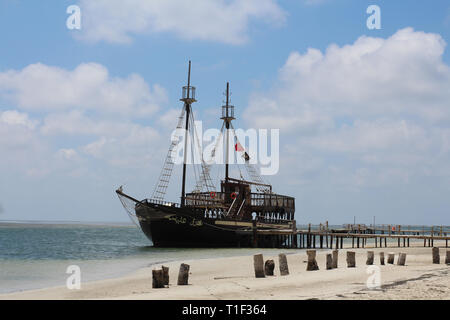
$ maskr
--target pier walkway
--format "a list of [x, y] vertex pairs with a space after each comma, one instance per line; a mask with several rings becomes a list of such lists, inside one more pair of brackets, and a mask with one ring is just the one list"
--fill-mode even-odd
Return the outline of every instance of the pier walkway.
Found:
[[375, 226], [355, 225], [345, 225], [341, 228], [329, 228], [327, 223], [314, 226], [310, 224], [305, 228], [298, 228], [294, 222], [292, 229], [265, 230], [254, 227], [250, 230], [242, 232], [245, 235], [252, 237], [252, 241], [254, 247], [272, 248], [318, 248], [341, 249], [345, 247], [352, 248], [363, 248], [367, 246], [378, 247], [409, 247], [412, 241], [423, 241], [423, 247], [434, 247], [434, 241], [445, 241], [445, 247], [448, 247], [448, 243], [450, 231], [450, 226], [425, 226], [421, 228], [398, 225], [379, 225]]

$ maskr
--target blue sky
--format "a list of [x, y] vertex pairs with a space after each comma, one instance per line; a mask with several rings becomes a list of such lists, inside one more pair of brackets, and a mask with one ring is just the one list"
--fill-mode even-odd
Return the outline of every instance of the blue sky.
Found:
[[[181, 106], [178, 100], [185, 81], [187, 60], [193, 61], [193, 84], [197, 86], [196, 118], [204, 120], [209, 126], [219, 126], [218, 117], [226, 81], [230, 81], [238, 116], [237, 127], [273, 127], [279, 127], [282, 159], [279, 176], [269, 178], [278, 192], [296, 196], [298, 222], [350, 222], [355, 215], [362, 222], [370, 223], [375, 215], [380, 223], [449, 224], [450, 167], [448, 163], [450, 142], [449, 77], [450, 53], [444, 42], [449, 42], [450, 22], [450, 4], [446, 1], [273, 0], [243, 1], [247, 6], [231, 1], [199, 1], [186, 5], [186, 1], [130, 1], [5, 1], [0, 1], [0, 110], [3, 120], [0, 143], [3, 159], [0, 163], [1, 219], [103, 221], [119, 221], [127, 219], [112, 190], [125, 182], [127, 189], [138, 197], [149, 196], [161, 167], [175, 115]], [[73, 4], [80, 5], [82, 14], [81, 31], [66, 29], [66, 8]], [[381, 30], [368, 30], [366, 9], [371, 3], [381, 7]], [[169, 193], [172, 200], [177, 200], [179, 190], [174, 180]], [[378, 64], [379, 75], [367, 72], [368, 67]], [[90, 91], [89, 80], [96, 77], [95, 90]], [[342, 84], [346, 81], [355, 88], [350, 90]], [[70, 92], [82, 92], [73, 100]], [[356, 43], [363, 36], [369, 41]], [[288, 119], [298, 119], [295, 126]], [[304, 64], [315, 60], [307, 69]], [[112, 91], [117, 97], [107, 98]]]

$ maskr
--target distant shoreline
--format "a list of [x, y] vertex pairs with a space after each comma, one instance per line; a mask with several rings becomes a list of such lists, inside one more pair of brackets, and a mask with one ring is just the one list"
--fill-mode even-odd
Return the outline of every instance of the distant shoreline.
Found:
[[91, 221], [60, 221], [38, 220], [0, 220], [0, 226], [17, 225], [22, 225], [27, 226], [25, 225], [36, 226], [50, 226], [48, 225], [59, 226], [69, 225], [72, 226], [125, 226], [123, 227], [132, 226], [136, 226], [131, 222], [113, 222]]

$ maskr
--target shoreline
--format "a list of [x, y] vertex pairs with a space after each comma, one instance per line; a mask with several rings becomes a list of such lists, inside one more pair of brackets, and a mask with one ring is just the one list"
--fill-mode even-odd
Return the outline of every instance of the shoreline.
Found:
[[[65, 287], [54, 287], [34, 290], [0, 294], [0, 300], [36, 300], [59, 299], [67, 300], [110, 299], [128, 300], [132, 299], [171, 300], [203, 300], [226, 299], [238, 300], [269, 299], [438, 299], [450, 300], [450, 267], [444, 264], [446, 248], [440, 248], [441, 264], [431, 264], [431, 248], [416, 247], [404, 248], [387, 248], [343, 249], [339, 250], [338, 269], [325, 270], [325, 256], [331, 250], [317, 248], [317, 260], [320, 270], [316, 271], [306, 271], [306, 250], [277, 250], [281, 253], [287, 253], [290, 275], [280, 277], [278, 267], [278, 257], [273, 255], [265, 255], [264, 260], [273, 259], [275, 263], [275, 276], [255, 279], [252, 256], [239, 256], [220, 258], [206, 258], [163, 263], [169, 267], [170, 283], [169, 288], [159, 289], [152, 289], [151, 269], [159, 268], [162, 264], [153, 264], [121, 277], [82, 283], [81, 290], [70, 290]], [[365, 262], [368, 250], [375, 252], [375, 265], [380, 267], [381, 289], [368, 289], [366, 283], [369, 276]], [[379, 266], [379, 252], [396, 252], [396, 259], [399, 252], [407, 253], [406, 266], [389, 265]], [[176, 286], [179, 264], [186, 263], [191, 266], [188, 286]], [[346, 268], [345, 251], [356, 251], [356, 268]]]

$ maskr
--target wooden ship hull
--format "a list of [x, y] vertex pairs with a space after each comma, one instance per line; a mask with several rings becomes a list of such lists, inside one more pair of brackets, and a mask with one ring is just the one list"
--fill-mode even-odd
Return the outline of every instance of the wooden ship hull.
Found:
[[[293, 209], [294, 199], [290, 197], [272, 195], [269, 200], [273, 205], [258, 206], [253, 200], [254, 207], [250, 205], [241, 208], [242, 213], [252, 211], [259, 210], [256, 218], [244, 219], [244, 214], [237, 218], [231, 211], [221, 210], [225, 207], [215, 205], [215, 210], [210, 200], [204, 200], [204, 204], [199, 203], [199, 194], [195, 194], [195, 198], [187, 198], [188, 205], [182, 207], [178, 204], [170, 203], [147, 199], [139, 201], [117, 190], [119, 196], [127, 198], [135, 203], [134, 209], [139, 225], [144, 233], [155, 247], [254, 247], [253, 230], [292, 229], [295, 222], [290, 219], [294, 211], [286, 212], [283, 204]], [[274, 246], [273, 242], [265, 244], [260, 242], [259, 246], [266, 247]], [[260, 211], [269, 207], [271, 211]], [[253, 194], [253, 198], [260, 195]], [[237, 197], [235, 203], [239, 202]], [[208, 195], [203, 194], [204, 198]]]
[[136, 210], [140, 226], [143, 232], [155, 247], [231, 247], [250, 246], [250, 241], [244, 236], [239, 236], [238, 227], [216, 224], [215, 219], [205, 218], [199, 218], [193, 211], [180, 208], [167, 208], [164, 206], [151, 205], [149, 206], [140, 206]]

